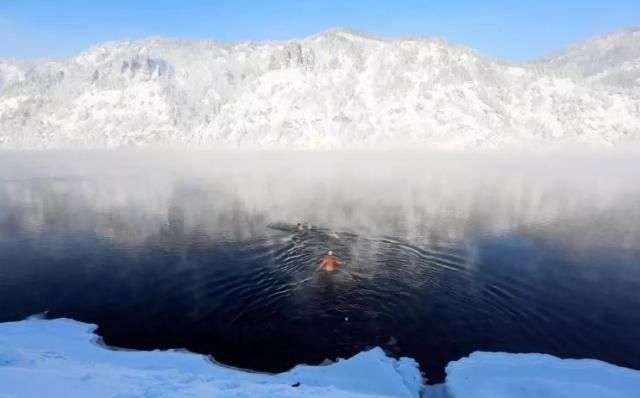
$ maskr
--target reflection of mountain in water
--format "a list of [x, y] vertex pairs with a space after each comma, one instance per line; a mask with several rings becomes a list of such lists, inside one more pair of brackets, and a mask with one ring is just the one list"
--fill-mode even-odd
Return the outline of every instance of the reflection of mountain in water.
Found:
[[[39, 178], [33, 173], [0, 182], [0, 234], [6, 235], [17, 230], [27, 233], [59, 228], [69, 231], [91, 231], [102, 237], [124, 245], [158, 242], [179, 245], [189, 242], [245, 242], [268, 237], [267, 226], [272, 223], [294, 224], [303, 220], [335, 231], [354, 233], [360, 236], [399, 238], [416, 245], [436, 243], [457, 243], [474, 234], [500, 234], [514, 232], [535, 235], [542, 230], [554, 241], [587, 246], [599, 241], [629, 249], [640, 247], [638, 230], [639, 210], [634, 205], [640, 196], [640, 189], [634, 182], [633, 167], [625, 162], [577, 161], [569, 168], [562, 162], [539, 159], [529, 163], [481, 158], [461, 163], [458, 159], [429, 162], [411, 153], [400, 160], [392, 157], [358, 158], [349, 162], [337, 156], [326, 161], [325, 157], [278, 157], [251, 163], [245, 158], [221, 161], [225, 166], [190, 166], [186, 175], [181, 164], [175, 165], [172, 173], [155, 170], [155, 163], [127, 168], [128, 173], [103, 177], [88, 169], [87, 175], [73, 178]], [[76, 165], [73, 171], [86, 168]]]

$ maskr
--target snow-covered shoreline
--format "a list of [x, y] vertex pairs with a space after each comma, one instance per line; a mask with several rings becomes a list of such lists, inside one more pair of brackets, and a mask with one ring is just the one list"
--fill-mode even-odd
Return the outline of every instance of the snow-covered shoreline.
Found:
[[563, 360], [552, 356], [539, 354], [474, 353], [470, 356], [450, 363], [447, 367], [447, 378], [444, 386], [427, 386], [421, 375], [418, 364], [410, 358], [391, 359], [379, 348], [360, 353], [349, 359], [323, 366], [300, 365], [287, 372], [273, 375], [245, 371], [222, 366], [204, 356], [183, 351], [126, 351], [105, 347], [94, 332], [97, 326], [66, 319], [53, 319], [30, 318], [24, 321], [0, 323], [0, 398], [55, 397], [115, 397], [119, 398], [148, 397], [432, 397], [448, 394], [453, 398], [552, 397], [634, 397], [640, 389], [640, 371], [628, 369], [593, 360]]
[[0, 398], [35, 397], [115, 397], [119, 398], [148, 397], [299, 397], [303, 396], [322, 397], [414, 397], [422, 387], [422, 379], [416, 362], [407, 358], [396, 360], [386, 357], [381, 349], [374, 349], [330, 365], [317, 367], [300, 365], [287, 372], [274, 375], [243, 371], [215, 364], [205, 356], [181, 351], [127, 351], [110, 349], [100, 344], [98, 336], [94, 334], [96, 326], [67, 319], [48, 320], [32, 318], [23, 321], [0, 324]]

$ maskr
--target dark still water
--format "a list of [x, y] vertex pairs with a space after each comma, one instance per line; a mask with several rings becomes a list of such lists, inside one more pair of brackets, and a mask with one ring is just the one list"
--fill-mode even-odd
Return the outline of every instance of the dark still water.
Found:
[[[445, 364], [475, 350], [548, 353], [562, 357], [595, 358], [640, 370], [640, 229], [637, 191], [622, 181], [567, 184], [566, 180], [536, 184], [528, 177], [488, 179], [445, 184], [443, 178], [415, 181], [383, 179], [373, 184], [356, 178], [346, 185], [329, 173], [303, 187], [301, 174], [280, 183], [263, 176], [160, 182], [136, 176], [102, 178], [88, 177], [5, 178], [0, 184], [0, 321], [11, 321], [47, 311], [48, 317], [67, 317], [100, 325], [98, 331], [109, 345], [138, 349], [183, 348], [210, 355], [224, 364], [270, 372], [284, 371], [299, 363], [319, 364], [326, 358], [348, 357], [369, 347], [380, 346], [392, 356], [413, 356], [432, 383], [443, 380]], [[334, 273], [314, 272], [329, 249], [345, 262]], [[312, 229], [298, 233], [293, 227], [297, 221], [311, 222]]]

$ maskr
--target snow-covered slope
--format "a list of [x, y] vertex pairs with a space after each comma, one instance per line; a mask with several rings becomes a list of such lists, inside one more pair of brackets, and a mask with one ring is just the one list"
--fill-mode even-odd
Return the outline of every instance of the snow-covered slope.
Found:
[[546, 67], [550, 71], [554, 71], [566, 76], [573, 76], [585, 78], [589, 81], [627, 88], [640, 88], [640, 28], [625, 30], [595, 38], [563, 50], [542, 60], [538, 65]]
[[236, 147], [335, 148], [388, 145], [440, 148], [550, 147], [581, 144], [601, 147], [640, 142], [640, 93], [636, 90], [592, 84], [587, 80], [562, 77], [540, 65], [516, 66], [489, 59], [472, 50], [437, 39], [378, 39], [346, 30], [332, 30], [302, 40], [229, 44], [207, 41], [180, 41], [160, 39], [102, 44], [68, 60], [31, 62], [0, 61], [0, 148], [111, 147], [142, 145], [206, 147]]
[[23, 322], [0, 323], [0, 398], [80, 397], [85, 398], [135, 398], [209, 397], [228, 398], [259, 397], [283, 397], [408, 398], [417, 397], [422, 385], [422, 379], [416, 362], [407, 358], [396, 360], [389, 358], [378, 348], [326, 366], [298, 366], [288, 372], [275, 375], [247, 372], [216, 365], [203, 356], [181, 351], [120, 351], [108, 349], [96, 343], [95, 326], [66, 319], [49, 320], [29, 319]]

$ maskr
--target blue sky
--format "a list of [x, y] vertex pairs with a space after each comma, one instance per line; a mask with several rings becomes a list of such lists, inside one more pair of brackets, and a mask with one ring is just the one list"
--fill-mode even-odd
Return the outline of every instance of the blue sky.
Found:
[[593, 36], [629, 27], [640, 26], [640, 0], [537, 0], [431, 1], [425, 0], [365, 1], [333, 0], [280, 0], [270, 1], [236, 0], [201, 1], [129, 0], [96, 1], [60, 0], [0, 0], [0, 57], [28, 58], [70, 56], [96, 43], [111, 40], [134, 39], [152, 36], [224, 40], [257, 40], [299, 38], [333, 27], [348, 27], [383, 36], [414, 35], [439, 36], [475, 48], [488, 55], [518, 61], [530, 60], [562, 47]]

